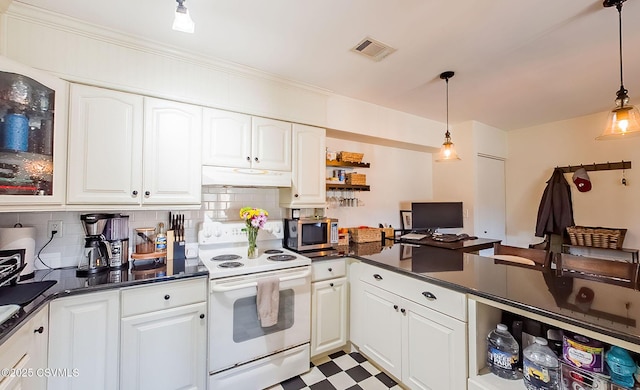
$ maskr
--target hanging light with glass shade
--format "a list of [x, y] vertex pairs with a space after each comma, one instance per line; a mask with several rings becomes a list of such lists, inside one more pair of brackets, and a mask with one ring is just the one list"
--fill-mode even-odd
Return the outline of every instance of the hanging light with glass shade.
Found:
[[175, 11], [174, 20], [172, 27], [173, 30], [189, 33], [194, 33], [195, 25], [189, 14], [188, 8], [184, 5], [185, 0], [176, 0], [178, 5]]
[[620, 88], [616, 94], [616, 107], [609, 113], [606, 130], [600, 136], [595, 139], [599, 140], [603, 140], [627, 137], [640, 135], [640, 114], [637, 108], [629, 104], [629, 98], [627, 89], [623, 85], [622, 39], [622, 4], [627, 0], [604, 0], [603, 7], [611, 7], [615, 6], [618, 11], [619, 27], [619, 56], [620, 78]]
[[455, 161], [460, 160], [460, 158], [457, 154], [453, 143], [451, 140], [451, 135], [449, 129], [448, 116], [449, 118], [449, 98], [448, 83], [449, 79], [453, 77], [455, 73], [452, 71], [446, 71], [440, 74], [440, 79], [445, 80], [446, 84], [446, 127], [445, 140], [441, 148], [436, 162]]

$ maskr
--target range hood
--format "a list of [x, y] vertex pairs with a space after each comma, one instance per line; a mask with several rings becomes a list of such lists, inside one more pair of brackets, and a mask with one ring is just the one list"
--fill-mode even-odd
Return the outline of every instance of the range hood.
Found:
[[292, 172], [288, 171], [278, 171], [244, 168], [238, 168], [211, 166], [202, 166], [202, 185], [216, 185], [246, 187], [291, 187]]

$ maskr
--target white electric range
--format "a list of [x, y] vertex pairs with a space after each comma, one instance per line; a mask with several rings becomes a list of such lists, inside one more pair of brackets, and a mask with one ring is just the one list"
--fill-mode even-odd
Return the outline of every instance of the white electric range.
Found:
[[[259, 231], [257, 242], [259, 256], [255, 259], [247, 259], [248, 245], [244, 222], [223, 223], [207, 220], [201, 224], [198, 234], [200, 260], [207, 267], [210, 276], [209, 317], [209, 389], [250, 388], [266, 388], [309, 370], [310, 342], [311, 259], [282, 247], [283, 221], [270, 221]], [[273, 326], [262, 327], [258, 318], [256, 300], [258, 283], [264, 278], [277, 279], [279, 284], [278, 322]]]

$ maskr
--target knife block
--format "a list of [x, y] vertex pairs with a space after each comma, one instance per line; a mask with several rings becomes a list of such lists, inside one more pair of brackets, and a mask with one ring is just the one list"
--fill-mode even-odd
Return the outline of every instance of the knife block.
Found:
[[175, 241], [175, 235], [173, 230], [169, 230], [166, 234], [167, 234], [167, 256], [166, 260], [167, 264], [167, 275], [174, 275], [184, 271], [185, 267], [186, 254], [185, 253], [186, 245], [185, 241]]

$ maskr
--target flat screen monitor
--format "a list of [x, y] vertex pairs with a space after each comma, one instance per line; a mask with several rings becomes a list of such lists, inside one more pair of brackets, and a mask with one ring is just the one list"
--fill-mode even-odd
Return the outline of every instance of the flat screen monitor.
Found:
[[412, 230], [432, 230], [440, 228], [463, 228], [463, 202], [418, 202], [412, 204]]

